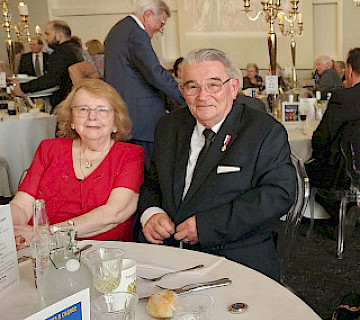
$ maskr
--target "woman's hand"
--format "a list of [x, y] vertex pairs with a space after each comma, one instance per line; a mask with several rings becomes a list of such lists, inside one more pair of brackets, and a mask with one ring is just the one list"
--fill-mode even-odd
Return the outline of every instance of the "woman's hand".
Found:
[[27, 225], [14, 225], [15, 240], [16, 244], [16, 249], [19, 250], [24, 248], [29, 247], [34, 234], [33, 230], [33, 226]]

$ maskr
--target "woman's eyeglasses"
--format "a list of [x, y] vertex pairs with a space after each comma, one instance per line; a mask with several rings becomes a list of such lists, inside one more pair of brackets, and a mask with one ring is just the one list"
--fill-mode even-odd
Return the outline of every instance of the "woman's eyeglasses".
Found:
[[107, 107], [103, 106], [99, 106], [95, 108], [91, 108], [88, 106], [75, 106], [73, 107], [72, 108], [73, 112], [76, 117], [85, 118], [83, 117], [88, 117], [91, 111], [95, 112], [97, 115], [98, 116], [102, 118], [106, 118], [110, 116], [110, 115], [114, 110], [114, 109]]

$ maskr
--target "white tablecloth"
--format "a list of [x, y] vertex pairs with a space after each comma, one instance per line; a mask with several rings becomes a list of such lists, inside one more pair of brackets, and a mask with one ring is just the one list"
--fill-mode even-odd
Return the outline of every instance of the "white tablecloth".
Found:
[[[37, 148], [42, 140], [56, 137], [55, 136], [56, 124], [56, 120], [54, 116], [44, 113], [25, 115], [28, 118], [19, 119], [19, 116], [8, 116], [6, 110], [0, 110], [0, 117], [2, 120], [0, 123], [0, 157], [6, 160], [10, 170], [10, 186], [11, 194], [14, 195], [17, 191], [19, 180], [24, 170], [25, 170], [30, 166]], [[6, 196], [1, 194], [0, 194], [0, 196]]]
[[[280, 284], [253, 270], [223, 258], [198, 252], [163, 246], [123, 242], [92, 242], [94, 247], [104, 246], [109, 247], [118, 247], [125, 250], [125, 257], [137, 260], [137, 275], [160, 275], [166, 270], [175, 270], [197, 265], [201, 263], [205, 264], [205, 269], [165, 277], [155, 284], [171, 287], [177, 287], [187, 284], [218, 279], [228, 277], [233, 281], [230, 286], [209, 289], [202, 292], [213, 297], [215, 302], [213, 320], [223, 319], [262, 320], [316, 320], [320, 319], [308, 305]], [[20, 288], [15, 289], [5, 297], [0, 298], [0, 310], [7, 310], [1, 315], [1, 320], [22, 319], [37, 310], [36, 301], [37, 297], [32, 277], [32, 264], [26, 262], [24, 266], [20, 271], [21, 277]], [[140, 297], [146, 294], [158, 291], [154, 283], [139, 279], [137, 279], [137, 291]], [[238, 315], [228, 313], [226, 307], [236, 302], [244, 302], [250, 307], [245, 313]], [[136, 315], [136, 320], [148, 320], [152, 319], [145, 311], [146, 302], [140, 301], [137, 306]]]
[[294, 123], [283, 123], [283, 124], [287, 131], [288, 135], [289, 143], [292, 150], [296, 155], [306, 161], [310, 159], [312, 155], [312, 151], [311, 142], [313, 132], [316, 128], [319, 122], [315, 121], [305, 121], [305, 129], [302, 122]]

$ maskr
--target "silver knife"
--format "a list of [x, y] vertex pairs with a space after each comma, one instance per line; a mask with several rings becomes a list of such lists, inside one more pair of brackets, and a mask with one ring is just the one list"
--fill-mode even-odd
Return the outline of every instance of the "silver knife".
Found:
[[[180, 288], [168, 289], [173, 291], [179, 295], [190, 293], [208, 289], [211, 288], [230, 285], [232, 283], [231, 279], [227, 278], [222, 278], [220, 279], [206, 282], [186, 285]], [[147, 300], [151, 297], [150, 296], [146, 296], [146, 297], [139, 298], [140, 302], [142, 300]]]

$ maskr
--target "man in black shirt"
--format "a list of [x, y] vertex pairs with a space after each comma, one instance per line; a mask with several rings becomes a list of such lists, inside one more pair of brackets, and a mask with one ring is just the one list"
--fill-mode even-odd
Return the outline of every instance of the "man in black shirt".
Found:
[[45, 28], [45, 34], [44, 38], [50, 47], [54, 49], [54, 50], [49, 59], [48, 66], [48, 73], [36, 79], [29, 82], [20, 84], [16, 80], [13, 84], [13, 93], [18, 96], [24, 96], [26, 93], [39, 91], [54, 87], [59, 86], [58, 90], [54, 92], [50, 99], [51, 104], [53, 108], [66, 98], [72, 87], [72, 82], [68, 71], [68, 67], [83, 60], [78, 50], [70, 40], [71, 38], [71, 30], [65, 21], [58, 20], [55, 20], [48, 22]]

